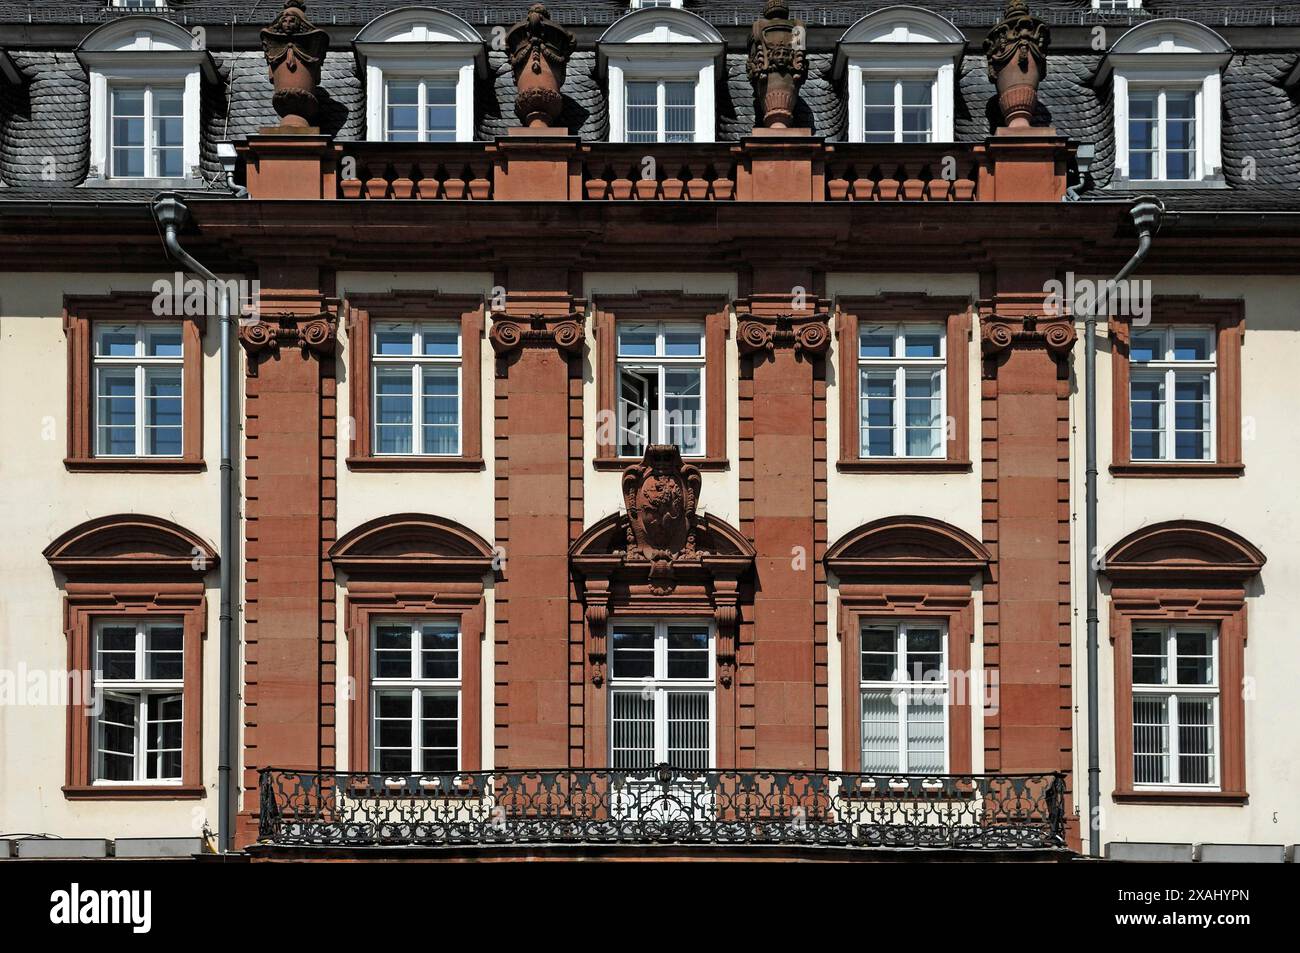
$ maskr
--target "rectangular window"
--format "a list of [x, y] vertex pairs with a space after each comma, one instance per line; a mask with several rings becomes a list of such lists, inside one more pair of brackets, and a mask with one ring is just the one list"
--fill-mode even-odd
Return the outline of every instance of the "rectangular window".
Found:
[[371, 688], [372, 734], [371, 739], [372, 771], [388, 772], [455, 771], [459, 769], [461, 688], [460, 631], [457, 622], [439, 621], [393, 622], [379, 621], [372, 626]]
[[457, 138], [456, 82], [452, 79], [440, 80], [421, 78], [388, 80], [385, 84], [385, 110], [386, 140], [396, 142], [454, 142]]
[[1215, 456], [1216, 333], [1213, 328], [1172, 327], [1133, 329], [1130, 350], [1130, 425], [1131, 459], [1135, 461], [1213, 461]]
[[1133, 726], [1134, 785], [1214, 787], [1218, 786], [1218, 737], [1219, 703], [1217, 631], [1214, 627], [1175, 625], [1135, 625], [1132, 634]]
[[903, 323], [862, 326], [859, 332], [860, 415], [860, 456], [864, 458], [939, 458], [946, 454], [946, 329], [940, 325]]
[[626, 85], [626, 137], [628, 142], [694, 142], [696, 125], [696, 83], [692, 81], [629, 81]]
[[407, 323], [375, 323], [372, 344], [373, 384], [374, 452], [378, 455], [457, 456], [461, 451], [461, 339], [459, 325], [453, 322]]
[[864, 98], [864, 142], [879, 142], [923, 143], [932, 141], [934, 122], [934, 93], [935, 81], [931, 79], [906, 79], [902, 78], [880, 79], [869, 78], [863, 80]]
[[182, 86], [134, 85], [111, 88], [110, 132], [111, 178], [183, 178], [185, 174], [184, 163], [184, 91]]
[[97, 457], [180, 457], [183, 450], [183, 331], [179, 324], [140, 323], [132, 325], [95, 324], [94, 374], [95, 384], [95, 452]]
[[182, 778], [182, 727], [184, 668], [184, 630], [181, 621], [149, 621], [116, 620], [99, 622], [95, 628], [93, 675], [99, 713], [95, 715], [93, 781], [100, 784], [179, 783]]
[[1197, 108], [1198, 92], [1193, 89], [1133, 89], [1129, 95], [1129, 178], [1135, 180], [1193, 180], [1199, 178], [1197, 155]]
[[866, 622], [861, 629], [860, 707], [863, 773], [945, 774], [948, 762], [948, 679], [946, 626], [936, 622], [894, 623]]
[[710, 627], [706, 622], [659, 622], [619, 622], [611, 626], [610, 657], [610, 721], [611, 767], [620, 770], [647, 770], [664, 763], [681, 770], [703, 770], [713, 767], [715, 734], [713, 645]]
[[648, 444], [674, 444], [684, 456], [703, 456], [705, 452], [704, 324], [699, 322], [669, 322], [647, 323], [617, 322], [617, 406], [619, 455], [627, 457], [641, 457]]

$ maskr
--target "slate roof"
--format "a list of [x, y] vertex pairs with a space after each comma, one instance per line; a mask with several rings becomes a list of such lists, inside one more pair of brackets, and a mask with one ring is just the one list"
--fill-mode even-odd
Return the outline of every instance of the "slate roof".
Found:
[[[66, 195], [120, 202], [133, 190], [83, 187], [89, 164], [89, 91], [86, 75], [67, 42], [58, 48], [27, 49], [4, 43], [5, 22], [86, 23], [84, 31], [118, 14], [105, 8], [105, 0], [21, 3], [0, 0], [0, 43], [26, 80], [17, 88], [0, 79], [0, 200]], [[1300, 90], [1284, 85], [1300, 53], [1245, 50], [1234, 53], [1223, 79], [1223, 148], [1225, 188], [1161, 190], [1171, 208], [1300, 209]], [[1113, 111], [1110, 87], [1093, 88], [1102, 53], [1053, 51], [1041, 90], [1041, 122], [1096, 148], [1097, 156], [1081, 197], [1112, 200], [1132, 193], [1109, 188], [1114, 170]], [[220, 80], [203, 88], [201, 169], [204, 177], [220, 189], [216, 142], [240, 138], [276, 121], [260, 50], [212, 51]], [[347, 42], [356, 31], [336, 29], [321, 81], [326, 97], [320, 125], [343, 142], [364, 138], [364, 90]], [[584, 44], [568, 66], [562, 122], [586, 140], [599, 141], [608, 137], [607, 97], [590, 44]], [[797, 121], [833, 142], [847, 135], [846, 98], [831, 76], [833, 55], [810, 53], [810, 77], [802, 89]], [[1228, 16], [1233, 24], [1300, 23], [1300, 0], [1272, 3], [1147, 0], [1139, 16], [1192, 14], [1215, 26]], [[997, 120], [990, 115], [994, 94], [982, 55], [968, 51], [958, 75], [955, 138], [960, 142], [982, 141]], [[751, 132], [755, 108], [742, 50], [730, 48], [717, 95], [719, 140], [735, 140]], [[515, 125], [513, 79], [503, 54], [491, 51], [487, 74], [476, 93], [476, 138], [489, 140]], [[168, 16], [193, 22], [265, 25], [282, 3], [278, 0], [173, 0]], [[309, 0], [309, 11], [316, 23], [359, 25], [403, 2]], [[918, 3], [946, 15], [965, 28], [975, 50], [983, 30], [1000, 15], [1002, 0]], [[626, 13], [626, 0], [558, 0], [550, 6], [558, 21], [604, 24]], [[481, 25], [512, 22], [528, 4], [487, 0], [444, 0], [438, 5]], [[811, 23], [848, 24], [885, 2], [794, 2], [791, 7]], [[762, 0], [688, 0], [687, 8], [719, 24], [751, 22]], [[1035, 0], [1034, 11], [1057, 24], [1096, 22], [1089, 0]], [[1126, 23], [1133, 17], [1101, 17]]]

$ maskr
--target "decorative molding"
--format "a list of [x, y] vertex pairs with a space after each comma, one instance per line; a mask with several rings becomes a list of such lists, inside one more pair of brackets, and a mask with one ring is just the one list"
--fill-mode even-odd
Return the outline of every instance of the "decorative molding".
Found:
[[738, 325], [737, 345], [741, 355], [752, 355], [759, 352], [771, 352], [779, 348], [792, 348], [798, 353], [811, 357], [822, 357], [830, 346], [830, 302], [824, 299], [811, 299], [811, 310], [793, 310], [788, 296], [763, 295], [737, 300], [735, 305]]
[[580, 354], [585, 340], [585, 303], [575, 301], [572, 311], [564, 316], [548, 315], [537, 311], [524, 316], [502, 312], [492, 313], [489, 333], [489, 341], [500, 358], [524, 348], [556, 348], [570, 354]]
[[329, 551], [329, 559], [335, 567], [348, 573], [350, 578], [446, 578], [462, 576], [483, 576], [493, 573], [496, 567], [496, 555], [491, 545], [475, 532], [450, 519], [426, 514], [399, 514], [374, 519], [354, 528], [339, 539]]
[[983, 44], [989, 80], [995, 83], [998, 91], [998, 104], [1008, 128], [1027, 128], [1031, 126], [1038, 103], [1038, 87], [1048, 70], [1046, 53], [1050, 45], [1051, 31], [1047, 23], [1030, 12], [1027, 0], [1008, 0], [1003, 17], [989, 33]]
[[293, 311], [261, 311], [258, 319], [250, 323], [241, 323], [239, 327], [239, 341], [248, 355], [247, 372], [249, 376], [257, 376], [259, 365], [267, 360], [278, 359], [283, 349], [299, 348], [304, 354], [311, 352], [322, 358], [332, 356], [336, 342], [339, 316], [339, 303], [337, 299], [325, 299], [325, 308], [314, 313], [305, 314]]
[[1058, 380], [1068, 380], [1070, 356], [1077, 338], [1072, 318], [1038, 314], [1011, 315], [999, 314], [989, 309], [981, 316], [981, 346], [984, 357], [984, 377], [988, 379], [996, 377], [997, 368], [1011, 349], [1043, 349], [1056, 361]]
[[1169, 587], [1209, 581], [1230, 582], [1242, 585], [1262, 571], [1267, 559], [1258, 548], [1234, 532], [1216, 524], [1187, 520], [1178, 520], [1159, 523], [1141, 528], [1114, 545], [1107, 553], [1102, 571], [1114, 582], [1129, 583], [1145, 582], [1158, 583]]
[[551, 20], [551, 15], [543, 3], [532, 3], [523, 19], [512, 27], [505, 37], [507, 55], [514, 74], [517, 89], [516, 114], [525, 127], [540, 128], [552, 126], [561, 115], [564, 100], [560, 91], [564, 84], [568, 61], [577, 48], [577, 41], [574, 35]]
[[828, 549], [825, 559], [827, 567], [841, 580], [859, 576], [868, 576], [895, 579], [913, 579], [917, 577], [947, 578], [955, 582], [987, 574], [992, 558], [988, 549], [971, 535], [956, 527], [932, 518], [916, 516], [897, 516], [880, 519], [864, 525], [843, 536]]
[[805, 54], [806, 40], [805, 27], [802, 21], [791, 20], [789, 0], [767, 0], [762, 16], [753, 25], [748, 47], [747, 73], [761, 107], [759, 125], [775, 128], [789, 128], [794, 122], [799, 88], [807, 78], [808, 66]]
[[672, 563], [679, 559], [690, 559], [696, 555], [695, 540], [696, 509], [703, 478], [697, 468], [683, 462], [677, 447], [670, 445], [650, 445], [646, 450], [642, 463], [630, 466], [624, 471], [621, 483], [628, 524], [628, 559], [648, 559], [651, 564], [649, 579], [655, 594], [669, 594], [672, 590]]
[[282, 11], [271, 24], [259, 33], [274, 90], [272, 104], [281, 119], [281, 128], [308, 129], [318, 114], [320, 105], [317, 93], [323, 64], [331, 40], [326, 32], [318, 28], [306, 18], [306, 0], [285, 0]]
[[199, 580], [219, 563], [219, 556], [212, 547], [195, 534], [165, 519], [141, 514], [117, 514], [89, 520], [62, 534], [43, 551], [43, 555], [52, 568], [62, 573], [70, 580], [105, 579], [122, 576], [138, 582], [144, 579]]

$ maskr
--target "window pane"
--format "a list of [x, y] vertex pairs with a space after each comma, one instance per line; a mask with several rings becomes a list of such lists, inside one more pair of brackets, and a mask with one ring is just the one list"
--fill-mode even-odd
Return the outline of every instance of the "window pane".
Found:
[[1215, 751], [1214, 699], [1209, 697], [1179, 698], [1178, 709], [1179, 769], [1178, 780], [1184, 784], [1209, 784], [1215, 781], [1214, 755]]
[[943, 638], [941, 630], [909, 628], [906, 635], [907, 652], [905, 677], [912, 681], [943, 679]]
[[414, 353], [413, 348], [413, 330], [409, 327], [388, 327], [376, 329], [375, 333], [374, 352], [376, 356], [410, 356]]
[[427, 356], [448, 357], [456, 357], [460, 355], [460, 337], [459, 328], [453, 324], [445, 325], [428, 325], [423, 328], [423, 354]]
[[895, 376], [892, 371], [876, 372], [863, 370], [861, 387], [862, 393], [862, 416], [863, 432], [861, 444], [863, 456], [894, 456], [894, 408]]
[[387, 111], [387, 136], [390, 141], [418, 141], [419, 113], [418, 109], [419, 87], [418, 81], [390, 81], [387, 85], [388, 106]]
[[886, 106], [892, 109], [894, 105], [895, 82], [891, 80], [869, 80], [864, 82], [864, 98], [867, 106]]
[[412, 678], [411, 642], [413, 632], [408, 625], [379, 625], [375, 631], [375, 666], [373, 678]]
[[150, 780], [180, 780], [182, 770], [182, 696], [178, 694], [166, 695], [150, 695], [146, 701], [148, 724], [146, 734], [146, 777]]
[[664, 405], [664, 438], [666, 442], [678, 446], [683, 455], [699, 455], [703, 454], [702, 383], [702, 371], [698, 368], [669, 368], [664, 373], [665, 388]]
[[896, 338], [894, 330], [889, 328], [872, 327], [861, 329], [859, 336], [859, 354], [861, 358], [889, 358], [895, 355]]
[[653, 629], [636, 627], [619, 629], [614, 633], [611, 674], [615, 678], [649, 678], [654, 676], [654, 638]]
[[97, 453], [101, 455], [132, 455], [136, 453], [136, 402], [135, 371], [129, 368], [115, 369], [100, 368], [98, 372], [97, 422]]
[[650, 431], [652, 407], [657, 406], [657, 377], [652, 381], [645, 375], [629, 369], [620, 369], [619, 375], [618, 438], [620, 456], [638, 456], [642, 454], [647, 443]]
[[657, 352], [657, 329], [655, 325], [648, 325], [619, 323], [617, 327], [618, 343], [618, 352], [620, 356], [629, 357], [655, 356]]
[[690, 627], [673, 626], [668, 629], [667, 638], [667, 678], [672, 679], [706, 679], [709, 675], [709, 638], [708, 631]]
[[711, 726], [709, 714], [709, 695], [703, 692], [670, 692], [666, 693], [667, 717], [667, 747], [668, 763], [678, 768], [693, 770], [702, 770], [710, 767], [710, 744]]
[[413, 453], [412, 432], [412, 388], [411, 373], [408, 368], [380, 369], [376, 376], [375, 414], [377, 453]]
[[1168, 680], [1168, 672], [1165, 637], [1164, 630], [1135, 630], [1132, 634], [1133, 655], [1132, 668], [1132, 679], [1135, 684], [1146, 684], [1151, 685], [1166, 684]]
[[1210, 685], [1214, 683], [1212, 638], [1209, 632], [1193, 632], [1180, 631], [1175, 634], [1177, 661], [1177, 682], [1181, 685]]
[[943, 439], [946, 429], [942, 414], [942, 374], [926, 371], [919, 373], [908, 373], [905, 380], [906, 392], [905, 410], [906, 432], [906, 455], [914, 457], [932, 457], [941, 456], [943, 451]]
[[632, 691], [613, 691], [611, 695], [611, 748], [613, 768], [623, 770], [652, 768], [655, 763], [654, 736], [654, 698], [651, 694]]
[[428, 679], [455, 679], [459, 677], [459, 630], [452, 628], [424, 627], [421, 651], [422, 657], [422, 677]]
[[147, 677], [151, 679], [164, 680], [181, 680], [184, 676], [183, 654], [184, 638], [184, 627], [177, 625], [152, 625], [148, 631], [146, 647], [147, 651]]
[[695, 84], [690, 82], [665, 82], [665, 95], [666, 109], [665, 113], [666, 131], [665, 139], [669, 142], [693, 142], [695, 138]]
[[1176, 330], [1173, 334], [1173, 359], [1177, 361], [1207, 361], [1212, 359], [1212, 336], [1210, 332], [1198, 331]]
[[459, 700], [457, 694], [444, 692], [423, 692], [421, 700], [422, 707], [421, 730], [422, 769], [429, 771], [455, 771], [458, 763], [458, 714]]
[[128, 327], [97, 327], [96, 344], [96, 355], [112, 357], [133, 357], [136, 353], [136, 334], [134, 328]]
[[665, 324], [664, 329], [664, 355], [671, 357], [703, 357], [702, 342], [703, 327], [697, 324]]
[[1130, 348], [1130, 363], [1145, 363], [1157, 360], [1163, 360], [1165, 356], [1164, 336], [1158, 333], [1153, 334], [1134, 334]]
[[946, 766], [944, 738], [945, 732], [945, 706], [943, 697], [938, 691], [925, 690], [909, 694], [907, 702], [907, 772], [941, 774]]
[[180, 456], [182, 451], [182, 382], [180, 369], [168, 370], [149, 369], [146, 373], [145, 405], [147, 434], [146, 454]]
[[135, 761], [138, 695], [105, 694], [97, 725], [98, 745], [96, 778], [100, 780], [117, 781], [135, 781]]
[[182, 333], [179, 328], [159, 328], [147, 330], [145, 352], [147, 356], [156, 357], [181, 358], [183, 354]]
[[426, 366], [423, 370], [423, 449], [425, 454], [453, 455], [459, 452], [460, 430], [459, 371], [455, 368], [435, 368]]
[[890, 681], [894, 680], [898, 657], [898, 631], [892, 626], [870, 626], [863, 628], [861, 633], [862, 647], [861, 677], [863, 681]]
[[895, 696], [889, 692], [868, 691], [862, 693], [861, 705], [862, 719], [862, 771], [866, 773], [893, 773], [901, 770], [899, 735], [899, 709]]
[[412, 770], [412, 698], [409, 690], [376, 693], [375, 700], [374, 731], [375, 745], [374, 760], [376, 768], [381, 771], [407, 772]]
[[653, 142], [658, 140], [658, 95], [657, 84], [652, 82], [629, 82], [626, 87], [627, 99], [627, 138], [629, 142]]
[[1134, 726], [1133, 730], [1134, 770], [1134, 783], [1145, 784], [1169, 783], [1168, 698], [1149, 696], [1134, 696]]
[[911, 358], [942, 358], [942, 351], [943, 331], [936, 329], [906, 329], [904, 333], [905, 337], [905, 356]]
[[136, 630], [134, 625], [106, 626], [100, 629], [97, 662], [97, 677], [104, 679], [134, 679], [136, 675]]

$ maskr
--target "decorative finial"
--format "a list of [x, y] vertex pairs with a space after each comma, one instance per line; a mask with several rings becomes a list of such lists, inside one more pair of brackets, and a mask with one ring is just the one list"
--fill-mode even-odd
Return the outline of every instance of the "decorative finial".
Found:
[[261, 31], [261, 40], [274, 88], [272, 103], [281, 120], [281, 127], [309, 127], [319, 112], [319, 101], [317, 95], [322, 65], [329, 46], [329, 35], [314, 26], [307, 18], [305, 0], [285, 0], [282, 11], [271, 25]]
[[521, 122], [530, 127], [539, 128], [552, 126], [561, 114], [563, 102], [560, 90], [564, 82], [568, 60], [576, 49], [577, 41], [573, 34], [551, 21], [550, 13], [542, 2], [530, 5], [524, 19], [512, 27], [506, 37], [506, 47], [517, 85], [516, 113]]
[[766, 0], [763, 17], [754, 22], [749, 43], [748, 74], [761, 106], [760, 125], [773, 128], [788, 128], [793, 122], [799, 87], [807, 77], [806, 44], [806, 30], [804, 24], [789, 18], [789, 3], [784, 0]]
[[1008, 0], [1003, 17], [988, 35], [983, 47], [988, 63], [988, 76], [997, 85], [1000, 109], [1009, 128], [1030, 128], [1038, 100], [1038, 87], [1047, 70], [1046, 54], [1050, 44], [1050, 29], [1047, 23], [1030, 12], [1027, 0]]

